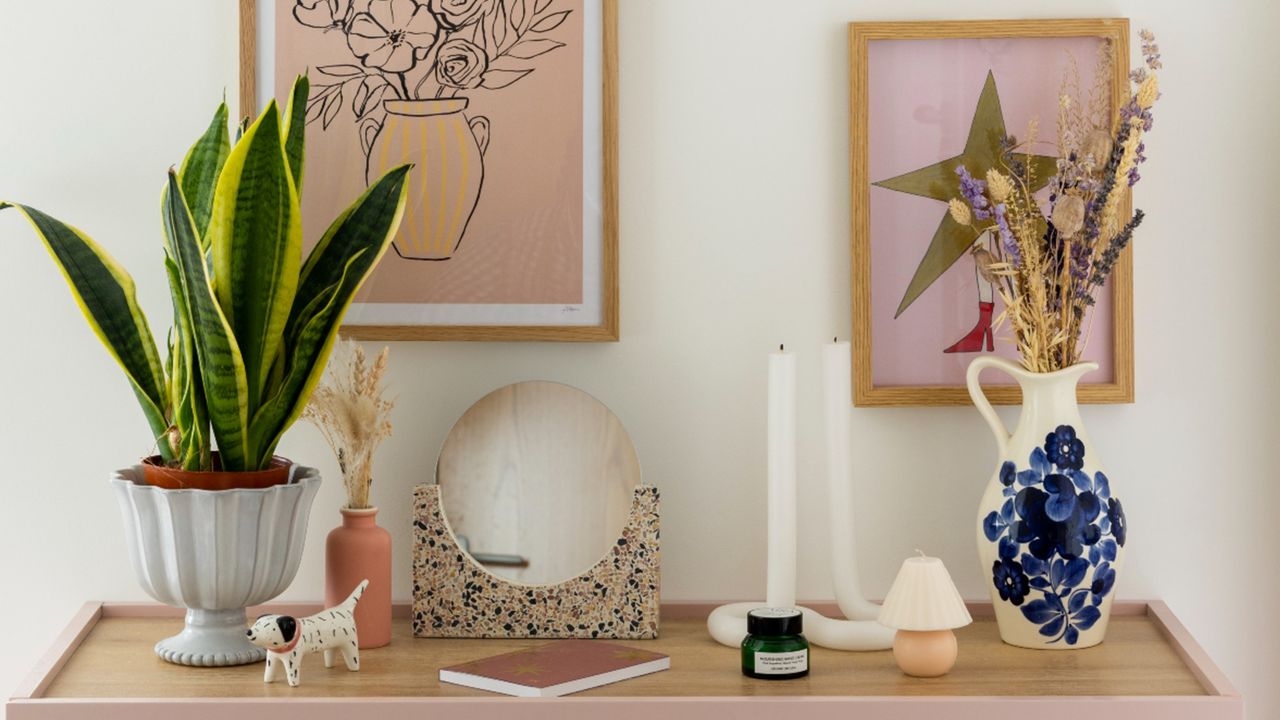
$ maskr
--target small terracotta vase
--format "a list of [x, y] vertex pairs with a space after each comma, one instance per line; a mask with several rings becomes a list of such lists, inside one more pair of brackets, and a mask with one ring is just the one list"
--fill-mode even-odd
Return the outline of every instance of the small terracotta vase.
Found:
[[362, 580], [369, 579], [369, 585], [354, 611], [360, 650], [387, 646], [391, 639], [391, 564], [392, 546], [390, 533], [376, 524], [377, 508], [355, 510], [343, 508], [341, 512], [343, 520], [342, 525], [329, 532], [326, 544], [325, 607], [332, 607], [342, 602]]

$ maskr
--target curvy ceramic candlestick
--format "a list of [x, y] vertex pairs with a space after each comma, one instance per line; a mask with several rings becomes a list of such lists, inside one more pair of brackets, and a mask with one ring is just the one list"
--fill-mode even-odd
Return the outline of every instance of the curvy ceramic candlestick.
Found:
[[[811, 609], [803, 607], [805, 634], [812, 644], [832, 649], [860, 651], [889, 649], [894, 632], [874, 621], [879, 609], [862, 596], [855, 565], [852, 526], [852, 484], [848, 418], [851, 394], [848, 343], [833, 343], [823, 355], [826, 372], [828, 473], [833, 541], [833, 576], [838, 605], [850, 620], [830, 619]], [[796, 501], [795, 462], [795, 356], [782, 350], [769, 356], [769, 493], [767, 583], [766, 601], [735, 603], [716, 608], [708, 618], [708, 631], [718, 643], [737, 648], [747, 633], [747, 612], [763, 607], [795, 607]]]

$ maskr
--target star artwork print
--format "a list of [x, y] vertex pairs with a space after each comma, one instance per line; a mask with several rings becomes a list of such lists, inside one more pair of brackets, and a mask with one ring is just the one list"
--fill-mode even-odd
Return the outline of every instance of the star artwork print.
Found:
[[[868, 47], [868, 151], [869, 155], [873, 381], [877, 385], [963, 385], [967, 363], [980, 352], [1018, 358], [1009, 330], [998, 326], [1003, 307], [984, 263], [1001, 255], [990, 232], [982, 234], [951, 219], [947, 202], [963, 196], [962, 185], [982, 182], [989, 169], [1003, 170], [1008, 162], [1028, 163], [1034, 178], [1031, 190], [1042, 195], [1057, 166], [1057, 119], [1060, 82], [1073, 58], [1085, 83], [1092, 80], [1100, 38], [953, 39], [871, 42]], [[1110, 296], [1104, 292], [1093, 312], [1091, 359], [1103, 364], [1096, 378], [1105, 382], [1110, 374]]]

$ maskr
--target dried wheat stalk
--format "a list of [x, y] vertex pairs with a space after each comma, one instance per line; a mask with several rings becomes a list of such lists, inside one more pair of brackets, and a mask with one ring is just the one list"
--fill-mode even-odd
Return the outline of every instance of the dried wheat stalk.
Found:
[[992, 252], [974, 253], [984, 264], [984, 276], [990, 275], [1005, 307], [996, 324], [1010, 326], [1024, 366], [1032, 372], [1054, 372], [1079, 362], [1089, 337], [1086, 325], [1097, 289], [1103, 285], [1144, 216], [1140, 210], [1131, 218], [1120, 217], [1124, 198], [1139, 178], [1137, 168], [1144, 161], [1142, 140], [1152, 123], [1151, 109], [1160, 95], [1155, 72], [1163, 67], [1153, 34], [1145, 30], [1140, 33], [1145, 66], [1131, 73], [1132, 92], [1127, 103], [1110, 113], [1110, 46], [1099, 49], [1097, 72], [1087, 95], [1082, 92], [1077, 64], [1070, 56], [1059, 92], [1057, 174], [1048, 180], [1048, 202], [1043, 208], [1032, 189], [1038, 186], [1030, 148], [1036, 144], [1037, 124], [1033, 118], [1026, 143], [1007, 138], [1001, 158], [982, 180], [972, 177], [964, 166], [958, 168], [961, 198], [952, 199], [949, 212], [957, 222], [973, 227], [980, 239], [986, 231], [999, 238]]
[[386, 346], [372, 363], [368, 362], [363, 348], [353, 341], [343, 340], [336, 345], [322, 380], [304, 411], [303, 418], [318, 428], [336, 455], [347, 492], [347, 509], [369, 509], [369, 493], [372, 480], [373, 457], [380, 442], [392, 434], [392, 426], [389, 418], [394, 402], [383, 397], [383, 377], [386, 372], [389, 350]]

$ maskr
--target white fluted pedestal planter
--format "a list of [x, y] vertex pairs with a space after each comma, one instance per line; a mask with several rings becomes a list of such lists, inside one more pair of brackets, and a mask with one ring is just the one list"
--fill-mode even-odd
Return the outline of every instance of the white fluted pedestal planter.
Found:
[[245, 607], [268, 601], [283, 592], [293, 580], [301, 560], [309, 513], [321, 481], [317, 469], [294, 465], [289, 483], [262, 489], [212, 491], [196, 490], [166, 490], [144, 484], [141, 465], [118, 471], [110, 477], [124, 518], [128, 549], [140, 586], [161, 603], [187, 609], [184, 631], [157, 643], [154, 652], [167, 662], [193, 666], [231, 666], [263, 661], [265, 652], [247, 642]]

